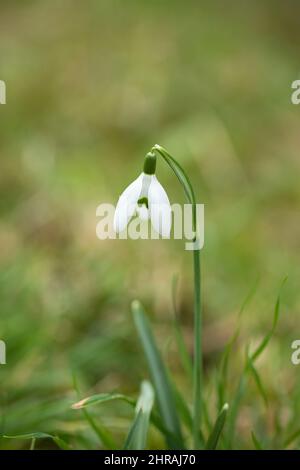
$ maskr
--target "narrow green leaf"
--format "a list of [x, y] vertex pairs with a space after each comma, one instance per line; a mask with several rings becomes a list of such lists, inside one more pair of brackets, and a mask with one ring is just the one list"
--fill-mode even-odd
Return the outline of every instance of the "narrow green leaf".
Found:
[[[114, 393], [109, 394], [109, 393], [103, 394], [97, 394], [83, 399], [71, 406], [74, 409], [85, 409], [85, 408], [103, 404], [110, 401], [119, 400], [123, 401], [134, 407], [136, 406], [136, 401], [130, 397], [122, 394]], [[167, 430], [159, 415], [152, 411], [151, 418], [151, 422], [165, 437], [168, 433], [170, 439], [176, 440], [176, 437], [171, 432]]]
[[15, 439], [24, 440], [31, 439], [29, 440], [44, 439], [51, 439], [56, 443], [58, 447], [64, 450], [68, 450], [71, 448], [70, 445], [61, 438], [57, 436], [46, 433], [40, 432], [35, 432], [31, 433], [16, 435], [4, 435], [1, 437], [8, 439]]
[[240, 378], [234, 397], [232, 401], [230, 412], [228, 418], [228, 432], [226, 438], [226, 444], [229, 450], [231, 448], [235, 433], [235, 425], [239, 410], [242, 398], [246, 387], [247, 381], [247, 375], [244, 369]]
[[41, 432], [32, 432], [34, 433], [29, 433], [14, 435], [4, 435], [1, 437], [8, 439], [18, 439], [22, 440], [33, 439], [53, 439], [54, 436], [47, 433]]
[[[232, 402], [231, 411], [228, 420], [228, 435], [226, 440], [228, 448], [231, 448], [234, 436], [235, 430], [235, 425], [242, 396], [243, 396], [247, 381], [247, 375], [249, 371], [249, 361], [250, 360], [246, 359], [246, 363], [237, 388], [234, 398]], [[273, 318], [272, 327], [269, 333], [265, 337], [257, 348], [251, 356], [250, 356], [252, 364], [254, 364], [254, 362], [260, 355], [264, 350], [268, 344], [274, 332], [278, 322], [280, 309], [280, 294], [283, 287], [287, 279], [287, 276], [283, 281], [281, 285], [280, 290], [275, 306]], [[262, 392], [262, 385], [261, 381], [258, 381], [257, 384], [260, 389], [261, 394]], [[245, 356], [249, 357], [248, 352]], [[257, 381], [257, 374], [255, 378]]]
[[254, 352], [251, 356], [253, 362], [260, 356], [267, 346], [275, 331], [278, 322], [280, 310], [281, 295], [281, 291], [287, 279], [287, 276], [283, 281], [281, 285], [279, 294], [277, 298], [274, 310], [273, 321], [271, 330], [268, 332]]
[[57, 445], [57, 446], [63, 450], [70, 450], [71, 448], [71, 446], [62, 439], [61, 438], [57, 436], [53, 436], [53, 440]]
[[246, 353], [245, 355], [246, 359], [244, 367], [242, 373], [240, 377], [236, 391], [233, 398], [231, 408], [228, 419], [228, 432], [226, 438], [226, 445], [228, 449], [231, 449], [235, 434], [235, 427], [238, 414], [241, 402], [248, 382], [249, 362], [249, 353], [248, 355], [249, 346], [247, 345], [246, 349]]
[[136, 407], [136, 415], [130, 430], [127, 437], [124, 447], [124, 449], [129, 450], [142, 450], [146, 449], [147, 436], [148, 432], [150, 417], [154, 401], [154, 391], [150, 382], [144, 381], [141, 386], [141, 392]]
[[139, 301], [134, 301], [132, 305], [132, 310], [135, 323], [141, 341], [151, 374], [153, 383], [155, 388], [158, 405], [164, 425], [171, 434], [176, 437], [175, 442], [170, 436], [166, 436], [167, 443], [172, 448], [184, 448], [184, 445], [179, 421], [175, 404], [175, 400], [171, 385], [163, 362], [153, 336], [149, 322]]
[[175, 385], [174, 384], [173, 389], [176, 403], [176, 407], [178, 410], [182, 419], [182, 421], [187, 427], [191, 432], [193, 428], [193, 421], [191, 413], [189, 408], [184, 398]]
[[124, 401], [132, 405], [132, 404], [135, 405], [135, 400], [125, 395], [117, 393], [100, 393], [102, 394], [97, 394], [84, 398], [72, 405], [72, 409], [80, 409], [101, 404], [112, 401], [119, 400]]
[[166, 428], [162, 420], [160, 415], [156, 411], [152, 410], [151, 417], [151, 424], [153, 424], [157, 429], [166, 439], [167, 435], [169, 439], [177, 442], [177, 437]]
[[287, 439], [286, 439], [284, 443], [284, 447], [287, 447], [298, 438], [300, 437], [300, 429], [298, 429], [298, 430], [289, 435]]
[[135, 442], [135, 439], [137, 442], [138, 438], [138, 429], [143, 426], [142, 425], [142, 413], [140, 409], [133, 422], [126, 439], [123, 450], [143, 450], [143, 447], [140, 448], [138, 443]]
[[32, 438], [30, 446], [30, 450], [34, 450], [35, 448], [36, 438]]
[[229, 355], [230, 355], [232, 348], [237, 339], [239, 335], [240, 327], [240, 322], [243, 314], [247, 306], [248, 306], [252, 299], [257, 289], [258, 284], [258, 280], [256, 280], [254, 284], [243, 301], [238, 313], [237, 318], [237, 325], [236, 329], [228, 343], [224, 351], [223, 356], [221, 362], [222, 362], [223, 370], [223, 374], [227, 375], [228, 365]]
[[[173, 389], [176, 403], [176, 407], [180, 415], [182, 421], [189, 430], [193, 433], [193, 420], [191, 412], [187, 403], [184, 397], [180, 392], [177, 387], [173, 384]], [[199, 428], [198, 435], [199, 444], [203, 449], [205, 445], [205, 440], [202, 432]], [[203, 402], [203, 414], [205, 421], [209, 419], [207, 409]]]
[[252, 440], [256, 450], [263, 450], [263, 448], [261, 444], [255, 435], [253, 431], [251, 433]]
[[228, 434], [226, 438], [226, 444], [229, 449], [231, 448], [235, 433], [235, 426], [241, 402], [248, 382], [248, 376], [250, 371], [254, 378], [259, 391], [266, 404], [267, 402], [267, 395], [264, 389], [262, 382], [256, 369], [254, 366], [252, 358], [248, 353], [249, 348], [247, 345], [246, 350], [246, 359], [243, 371], [240, 378], [232, 403], [231, 408], [228, 419]]
[[209, 412], [206, 401], [204, 399], [203, 401], [203, 405], [202, 407], [203, 411], [203, 415], [204, 421], [206, 425], [206, 426], [211, 432], [212, 426], [211, 420], [210, 417]]
[[258, 372], [255, 367], [251, 358], [252, 357], [248, 357], [248, 363], [249, 369], [256, 383], [258, 389], [266, 406], [268, 406], [268, 399], [267, 394], [265, 390], [261, 379]]
[[[117, 448], [113, 438], [110, 433], [106, 430], [98, 418], [98, 422], [97, 424], [86, 408], [86, 407], [95, 402], [99, 403], [99, 395], [94, 395], [96, 396], [91, 397], [81, 400], [73, 405], [72, 406], [73, 409], [82, 409], [82, 413], [86, 420], [97, 436], [102, 444], [108, 449], [112, 449]], [[73, 373], [73, 381], [74, 387], [78, 397], [79, 397], [79, 389], [75, 373]], [[109, 401], [107, 397], [110, 394], [101, 394], [104, 395], [106, 399], [102, 400], [102, 402]], [[98, 401], [94, 399], [97, 397]]]
[[216, 449], [217, 445], [225, 423], [227, 414], [229, 407], [230, 406], [226, 403], [221, 410], [218, 416], [211, 434], [210, 435], [207, 442], [206, 447], [207, 450], [212, 450]]
[[246, 296], [238, 312], [237, 319], [237, 325], [235, 330], [228, 342], [222, 354], [220, 364], [221, 362], [218, 384], [218, 399], [219, 407], [221, 407], [225, 400], [225, 392], [227, 384], [229, 358], [231, 354], [234, 345], [239, 335], [240, 331], [240, 324], [244, 311], [251, 301], [257, 289], [258, 283], [258, 278]]

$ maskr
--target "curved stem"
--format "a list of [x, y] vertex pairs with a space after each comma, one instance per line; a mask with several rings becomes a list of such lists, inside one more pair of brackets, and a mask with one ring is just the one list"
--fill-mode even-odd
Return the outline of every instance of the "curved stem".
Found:
[[197, 245], [197, 217], [196, 202], [194, 190], [188, 177], [183, 169], [173, 157], [161, 146], [156, 145], [152, 148], [152, 152], [156, 152], [160, 154], [173, 171], [183, 187], [186, 196], [189, 203], [192, 204], [192, 217], [193, 229], [195, 233], [195, 249], [193, 250], [194, 274], [194, 350], [193, 373], [193, 430], [194, 444], [195, 448], [199, 448], [200, 444], [200, 430], [202, 414], [202, 389], [203, 385], [202, 380], [203, 371], [202, 360], [202, 320], [201, 297], [201, 276], [200, 251]]

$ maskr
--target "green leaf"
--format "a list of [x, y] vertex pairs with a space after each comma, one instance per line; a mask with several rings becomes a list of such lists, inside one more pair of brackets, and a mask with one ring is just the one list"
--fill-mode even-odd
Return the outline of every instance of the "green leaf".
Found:
[[[101, 394], [96, 394], [89, 397], [85, 398], [74, 404], [72, 406], [73, 409], [83, 409], [83, 411], [88, 411], [84, 409], [91, 406], [100, 405], [110, 401], [119, 400], [123, 401], [134, 407], [136, 406], [136, 401], [130, 397], [122, 394], [116, 393], [105, 393]], [[164, 436], [169, 435], [170, 439], [176, 440], [176, 437], [171, 432], [167, 430], [159, 415], [156, 413], [152, 412], [151, 417], [151, 421], [153, 424]]]
[[173, 389], [175, 398], [176, 406], [179, 412], [182, 419], [182, 421], [187, 427], [191, 432], [193, 428], [193, 421], [190, 410], [184, 398], [175, 385], [174, 384]]
[[234, 345], [239, 335], [240, 331], [240, 323], [244, 312], [246, 308], [249, 304], [253, 297], [257, 289], [258, 279], [257, 279], [245, 298], [239, 310], [237, 317], [237, 325], [235, 330], [227, 344], [222, 354], [220, 363], [221, 363], [218, 382], [218, 401], [220, 408], [225, 399], [225, 392], [227, 384], [227, 380], [229, 359]]
[[36, 439], [37, 438], [32, 438], [30, 446], [30, 450], [34, 450], [35, 449]]
[[[177, 387], [173, 383], [173, 389], [176, 403], [176, 407], [180, 415], [182, 422], [192, 433], [193, 431], [193, 420], [191, 412], [187, 403]], [[199, 436], [198, 437], [199, 444], [203, 449], [205, 445], [205, 440], [203, 436], [202, 432], [199, 428], [198, 432]], [[209, 420], [207, 409], [205, 406], [205, 403], [203, 403], [203, 415], [205, 420]]]
[[[240, 379], [231, 407], [231, 411], [229, 417], [228, 429], [229, 429], [227, 438], [226, 440], [228, 448], [231, 448], [232, 442], [234, 437], [235, 429], [235, 425], [238, 413], [239, 408], [244, 392], [247, 382], [247, 376], [250, 369], [249, 366], [249, 356], [247, 352], [246, 357], [247, 357], [245, 366]], [[276, 301], [273, 318], [272, 326], [270, 332], [266, 335], [252, 355], [250, 357], [251, 362], [254, 366], [254, 362], [260, 355], [264, 350], [268, 344], [276, 328], [278, 322], [280, 309], [280, 303], [281, 291], [287, 279], [287, 277], [283, 279], [281, 286], [279, 294]], [[263, 395], [265, 395], [261, 380], [260, 380], [256, 370], [253, 373], [253, 368], [251, 371], [255, 379], [260, 392]]]
[[256, 383], [258, 389], [266, 406], [268, 405], [268, 399], [267, 394], [265, 390], [261, 379], [258, 372], [255, 367], [251, 358], [252, 357], [248, 357], [248, 366], [251, 373]]
[[251, 433], [252, 440], [256, 450], [263, 450], [263, 446], [262, 445], [259, 441], [255, 435], [253, 431]]
[[23, 434], [17, 435], [4, 435], [1, 437], [8, 439], [15, 439], [24, 440], [31, 439], [29, 440], [44, 439], [51, 439], [55, 442], [58, 447], [64, 450], [68, 450], [71, 448], [70, 445], [61, 438], [57, 436], [42, 432], [34, 432], [32, 433]]
[[4, 435], [1, 437], [8, 439], [18, 439], [22, 440], [33, 439], [46, 439], [44, 438], [50, 439], [48, 438], [53, 439], [54, 436], [51, 435], [47, 433], [41, 432], [32, 432], [34, 433], [30, 433], [15, 435]]
[[284, 447], [287, 447], [294, 441], [298, 438], [300, 437], [300, 429], [298, 429], [298, 430], [294, 432], [290, 435], [288, 437], [285, 441], [284, 443]]
[[213, 429], [209, 437], [206, 445], [206, 449], [208, 450], [212, 450], [216, 449], [220, 436], [224, 427], [228, 410], [230, 406], [226, 403], [221, 410], [218, 416]]
[[156, 411], [152, 410], [151, 417], [151, 424], [153, 424], [162, 435], [166, 438], [167, 436], [172, 440], [177, 442], [177, 437], [167, 429], [162, 421], [161, 417]]
[[62, 439], [61, 438], [57, 436], [52, 436], [53, 440], [57, 445], [57, 446], [63, 450], [70, 450], [71, 448], [71, 446]]
[[202, 405], [203, 415], [204, 421], [208, 430], [211, 431], [212, 427], [211, 419], [209, 413], [208, 406], [207, 408], [207, 403], [204, 399], [203, 401], [203, 407]]
[[237, 339], [239, 335], [240, 327], [240, 322], [243, 314], [246, 308], [249, 304], [253, 297], [257, 289], [258, 281], [259, 280], [256, 280], [253, 286], [250, 290], [242, 303], [237, 316], [237, 325], [236, 329], [228, 343], [225, 349], [221, 360], [222, 366], [222, 371], [223, 375], [227, 375], [229, 355], [230, 355], [232, 348]]
[[253, 362], [260, 356], [267, 346], [275, 331], [278, 322], [280, 310], [281, 295], [281, 291], [287, 279], [287, 276], [282, 282], [275, 306], [273, 318], [272, 328], [271, 329], [266, 335], [263, 339], [260, 344], [251, 356], [251, 358]]
[[166, 438], [168, 445], [172, 448], [184, 448], [184, 445], [179, 421], [177, 413], [173, 391], [163, 362], [153, 336], [149, 322], [139, 301], [134, 301], [132, 304], [132, 310], [135, 323], [141, 341], [151, 374], [153, 383], [155, 388], [158, 405], [164, 426], [176, 439], [168, 435]]
[[[88, 406], [95, 401], [95, 397], [97, 397], [98, 401], [96, 400], [97, 403], [99, 403], [99, 395], [95, 395], [97, 396], [89, 397], [79, 401], [72, 406], [73, 409], [82, 409], [83, 415], [90, 426], [98, 437], [100, 441], [106, 448], [111, 449], [117, 448], [113, 438], [109, 432], [105, 428], [102, 424], [98, 418], [97, 424], [86, 408]], [[78, 397], [79, 397], [79, 389], [76, 378], [75, 373], [73, 373], [73, 381], [74, 387]], [[101, 401], [110, 401], [106, 398], [106, 400]], [[107, 396], [109, 394], [101, 394]]]
[[226, 444], [229, 449], [231, 448], [235, 433], [235, 425], [239, 410], [242, 398], [243, 397], [247, 382], [247, 375], [244, 369], [240, 378], [234, 397], [232, 401], [231, 408], [228, 419], [228, 432], [226, 438]]
[[141, 393], [136, 406], [136, 416], [127, 437], [124, 447], [124, 449], [129, 450], [141, 450], [146, 449], [147, 436], [148, 432], [150, 417], [154, 401], [154, 391], [150, 382], [144, 381], [141, 386]]
[[132, 405], [135, 405], [135, 400], [125, 395], [117, 393], [100, 393], [102, 394], [97, 394], [84, 398], [72, 405], [72, 409], [80, 409], [108, 402], [117, 400], [121, 400], [126, 402]]

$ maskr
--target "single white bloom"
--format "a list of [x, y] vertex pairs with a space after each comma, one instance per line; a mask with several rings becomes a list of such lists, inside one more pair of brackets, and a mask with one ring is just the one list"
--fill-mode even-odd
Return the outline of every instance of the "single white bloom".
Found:
[[141, 220], [146, 220], [150, 219], [155, 231], [165, 238], [169, 238], [171, 229], [171, 206], [167, 195], [164, 189], [157, 179], [155, 174], [148, 174], [143, 172], [134, 182], [129, 185], [121, 195], [118, 201], [114, 217], [114, 229], [116, 233], [122, 232], [126, 227], [133, 214], [137, 214]]

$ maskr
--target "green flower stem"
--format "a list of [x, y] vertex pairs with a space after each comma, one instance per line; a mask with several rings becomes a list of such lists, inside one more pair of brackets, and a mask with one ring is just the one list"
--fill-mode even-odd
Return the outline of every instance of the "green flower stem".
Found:
[[194, 355], [193, 378], [193, 410], [194, 414], [193, 427], [194, 444], [197, 449], [199, 446], [199, 432], [202, 415], [202, 386], [203, 388], [202, 379], [203, 366], [202, 351], [202, 321], [201, 298], [201, 274], [200, 251], [197, 249], [193, 251], [194, 271]]
[[202, 358], [202, 321], [201, 298], [201, 278], [200, 251], [197, 245], [197, 215], [195, 194], [190, 181], [184, 170], [174, 158], [161, 146], [155, 145], [151, 152], [156, 152], [160, 154], [173, 171], [183, 187], [186, 196], [189, 203], [192, 204], [193, 229], [196, 233], [194, 241], [195, 245], [193, 252], [194, 268], [194, 351], [193, 374], [193, 429], [194, 445], [196, 449], [200, 447], [200, 437], [199, 433], [201, 425], [202, 411], [202, 391], [203, 387], [202, 378], [203, 373]]

